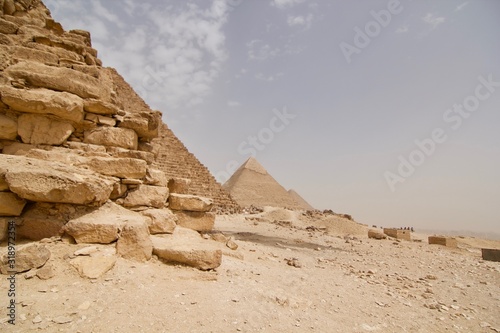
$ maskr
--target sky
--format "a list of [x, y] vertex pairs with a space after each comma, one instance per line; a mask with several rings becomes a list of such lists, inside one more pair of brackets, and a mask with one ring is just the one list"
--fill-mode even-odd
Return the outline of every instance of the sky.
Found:
[[487, 232], [500, 232], [500, 0], [443, 1], [391, 0], [182, 0], [44, 0], [54, 16], [67, 29], [83, 29], [92, 32], [92, 42], [105, 66], [115, 67], [152, 108], [163, 112], [163, 119], [186, 146], [223, 183], [249, 156], [254, 156], [281, 185], [295, 190], [316, 208], [351, 214], [356, 221], [370, 225]]

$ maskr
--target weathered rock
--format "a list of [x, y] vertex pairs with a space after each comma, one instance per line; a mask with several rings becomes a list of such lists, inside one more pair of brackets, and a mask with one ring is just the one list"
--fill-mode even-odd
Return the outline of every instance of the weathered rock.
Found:
[[59, 57], [55, 54], [44, 51], [26, 47], [20, 46], [14, 46], [11, 48], [12, 56], [13, 58], [19, 60], [34, 61], [49, 65], [58, 65], [59, 61]]
[[117, 240], [124, 227], [127, 223], [146, 223], [143, 216], [139, 214], [123, 208], [109, 201], [108, 203], [88, 214], [69, 221], [64, 227], [64, 231], [75, 239], [76, 243], [96, 243], [107, 244]]
[[166, 187], [168, 186], [168, 180], [164, 172], [159, 170], [148, 167], [146, 171], [146, 175], [145, 182], [146, 185], [152, 185]]
[[0, 173], [0, 192], [7, 191], [9, 190], [9, 187], [5, 179], [5, 174]]
[[17, 132], [18, 126], [16, 121], [2, 114], [0, 114], [0, 139], [9, 140], [15, 140], [17, 137]]
[[124, 204], [125, 207], [141, 207], [141, 206], [157, 208], [163, 208], [167, 200], [169, 193], [167, 187], [163, 187], [144, 185], [139, 185], [137, 189], [130, 191], [125, 199]]
[[17, 31], [19, 27], [15, 24], [11, 22], [5, 20], [1, 18], [0, 19], [0, 33], [7, 34], [16, 34]]
[[109, 93], [108, 89], [101, 85], [98, 79], [91, 76], [75, 70], [67, 68], [50, 66], [34, 62], [21, 62], [7, 68], [5, 73], [13, 79], [24, 80], [31, 85], [37, 87], [45, 88], [58, 91], [65, 91], [74, 94], [83, 98], [93, 98], [98, 99], [102, 97], [108, 97]]
[[0, 192], [0, 216], [20, 216], [26, 203], [26, 201], [20, 198], [15, 194], [11, 192]]
[[98, 250], [97, 246], [87, 246], [85, 247], [75, 251], [73, 254], [75, 256], [88, 256], [98, 251]]
[[452, 237], [436, 236], [429, 236], [428, 239], [428, 243], [430, 244], [434, 244], [443, 245], [443, 246], [456, 248], [458, 245], [457, 241], [456, 239]]
[[114, 105], [113, 104], [94, 99], [85, 99], [84, 102], [83, 106], [85, 111], [97, 114], [104, 115], [112, 115], [119, 114], [120, 112], [118, 108]]
[[113, 189], [112, 194], [111, 192], [110, 199], [112, 200], [116, 200], [116, 199], [124, 197], [127, 192], [128, 188], [125, 184], [117, 183], [115, 183]]
[[150, 237], [147, 223], [143, 220], [141, 221], [133, 220], [135, 221], [130, 221], [124, 226], [117, 243], [117, 254], [124, 258], [141, 262], [148, 261], [152, 256], [153, 247]]
[[151, 236], [153, 244], [153, 253], [166, 262], [171, 263], [178, 263], [194, 267], [203, 270], [213, 269], [219, 267], [222, 261], [222, 251], [208, 241], [202, 239], [201, 236], [194, 231], [188, 229], [177, 227], [173, 235]]
[[83, 102], [81, 98], [73, 94], [66, 92], [58, 92], [46, 89], [32, 89], [28, 90], [22, 89], [17, 89], [7, 86], [0, 86], [1, 101], [11, 108], [17, 111], [28, 113], [45, 114], [49, 114], [57, 116], [62, 119], [77, 123], [83, 121]]
[[112, 146], [135, 150], [137, 149], [138, 141], [137, 133], [131, 129], [127, 129], [111, 127], [99, 127], [89, 131], [85, 131], [84, 136], [84, 142], [99, 145], [108, 146]]
[[238, 245], [235, 241], [231, 239], [227, 241], [226, 246], [230, 249], [234, 251], [238, 249], [239, 246]]
[[52, 265], [50, 264], [46, 264], [41, 268], [36, 271], [36, 275], [39, 279], [43, 280], [47, 280], [53, 278], [55, 275], [54, 269]]
[[60, 163], [8, 155], [0, 155], [0, 174], [4, 174], [7, 182], [11, 191], [15, 193], [20, 197], [30, 201], [41, 202], [69, 203], [83, 205], [100, 205], [109, 199], [115, 180], [107, 177], [98, 175], [92, 171], [67, 165]]
[[170, 210], [166, 209], [147, 209], [149, 210], [142, 211], [141, 214], [147, 217], [149, 221], [148, 223], [149, 229], [150, 234], [158, 234], [169, 233], [169, 234], [173, 233], [176, 227], [176, 223], [178, 219]]
[[113, 268], [116, 262], [116, 257], [112, 256], [97, 256], [87, 257], [80, 256], [75, 258], [70, 261], [70, 264], [77, 270], [81, 277], [86, 278], [92, 279], [96, 279], [100, 277], [107, 272]]
[[99, 125], [103, 125], [113, 127], [116, 125], [116, 121], [114, 118], [108, 117], [105, 116], [92, 113], [86, 113], [85, 116], [85, 120], [87, 120]]
[[212, 208], [213, 202], [211, 199], [192, 195], [180, 194], [176, 194], [174, 193], [169, 196], [169, 208], [173, 210], [179, 210], [199, 212], [208, 212]]
[[147, 140], [158, 137], [158, 130], [161, 123], [161, 113], [157, 112], [141, 112], [139, 113], [127, 113], [123, 118], [119, 125], [119, 127], [132, 129], [137, 133], [140, 138]]
[[146, 161], [148, 165], [150, 165], [154, 162], [154, 158], [155, 160], [154, 154], [147, 152], [136, 150], [132, 150], [116, 147], [107, 147], [106, 152], [107, 150], [107, 153], [114, 157], [128, 158], [141, 159]]
[[180, 226], [201, 232], [206, 231], [211, 231], [215, 223], [215, 214], [208, 212], [201, 212], [179, 211], [173, 211], [176, 216], [177, 216], [178, 220], [177, 225]]
[[368, 231], [368, 237], [371, 238], [379, 240], [386, 239], [387, 237], [384, 233], [380, 232], [381, 231], [371, 229], [371, 230]]
[[76, 129], [69, 123], [49, 118], [45, 116], [30, 114], [22, 114], [18, 120], [18, 132], [24, 143], [32, 144], [59, 145], [63, 144], [73, 132]]
[[37, 147], [29, 144], [25, 144], [17, 142], [13, 142], [12, 144], [4, 146], [3, 150], [3, 154], [10, 155], [25, 155], [31, 150]]
[[85, 162], [84, 165], [95, 171], [105, 175], [117, 177], [122, 178], [129, 178], [138, 179], [142, 178], [146, 176], [146, 169], [147, 165], [146, 161], [137, 159], [128, 158], [94, 157]]
[[4, 274], [8, 274], [10, 272], [18, 273], [27, 271], [33, 268], [38, 268], [44, 265], [50, 257], [51, 255], [50, 251], [43, 245], [33, 243], [29, 244], [18, 246], [16, 250], [15, 261], [11, 266], [9, 263], [9, 257], [7, 253], [7, 248], [2, 252], [0, 264], [0, 273]]
[[173, 178], [169, 180], [168, 185], [170, 193], [183, 194], [188, 194], [191, 181], [190, 179], [182, 178]]
[[49, 238], [60, 235], [63, 227], [67, 221], [63, 215], [63, 209], [53, 204], [43, 203], [36, 203], [26, 208], [22, 216], [16, 220], [16, 233], [18, 237], [37, 241], [41, 240], [45, 238]]
[[14, 0], [5, 0], [3, 10], [5, 15], [12, 15], [15, 13], [16, 9], [14, 2]]

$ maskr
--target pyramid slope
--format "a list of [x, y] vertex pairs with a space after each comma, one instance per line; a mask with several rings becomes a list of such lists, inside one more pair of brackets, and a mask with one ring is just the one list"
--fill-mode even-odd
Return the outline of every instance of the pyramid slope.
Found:
[[288, 192], [291, 198], [296, 201], [298, 205], [307, 210], [314, 210], [314, 207], [313, 207], [293, 189], [290, 189]]
[[290, 196], [287, 190], [276, 181], [255, 158], [250, 157], [232, 176], [223, 186], [230, 194], [233, 199], [242, 207], [251, 205], [261, 207], [267, 206], [293, 208], [298, 209], [304, 208]]

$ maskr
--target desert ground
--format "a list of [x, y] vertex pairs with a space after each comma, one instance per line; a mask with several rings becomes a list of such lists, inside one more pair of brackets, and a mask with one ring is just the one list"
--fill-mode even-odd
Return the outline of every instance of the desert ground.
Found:
[[[17, 275], [16, 287], [17, 317], [15, 326], [9, 325], [5, 316], [0, 325], [1, 332], [290, 332], [500, 332], [500, 263], [481, 260], [480, 247], [500, 247], [500, 242], [458, 237], [459, 247], [454, 249], [427, 243], [427, 235], [414, 233], [411, 241], [367, 239], [367, 227], [339, 217], [325, 217], [305, 216], [298, 212], [275, 209], [263, 213], [217, 217], [215, 230], [233, 238], [239, 249], [224, 251], [222, 266], [207, 272], [179, 265], [168, 265], [155, 258], [145, 263], [137, 263], [120, 258], [112, 269], [99, 278], [91, 280], [81, 277], [67, 261], [77, 249], [88, 247], [84, 244], [73, 244], [54, 238], [46, 244], [52, 253], [49, 263], [53, 268], [54, 276], [44, 281], [30, 272]], [[98, 245], [99, 252], [114, 252], [114, 245]], [[6, 294], [2, 291], [1, 304], [6, 304]]]

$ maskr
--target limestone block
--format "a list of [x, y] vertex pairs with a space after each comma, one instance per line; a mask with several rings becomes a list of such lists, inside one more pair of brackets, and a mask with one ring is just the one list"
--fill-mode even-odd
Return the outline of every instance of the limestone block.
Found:
[[168, 198], [169, 193], [167, 187], [163, 187], [144, 185], [139, 185], [136, 189], [130, 191], [124, 201], [124, 207], [146, 207], [163, 208]]
[[207, 270], [216, 268], [220, 266], [222, 262], [222, 251], [210, 242], [202, 239], [199, 234], [193, 231], [179, 227], [178, 226], [172, 235], [151, 236], [153, 244], [153, 253], [166, 262], [171, 263], [178, 263], [194, 267], [203, 270]]
[[148, 228], [148, 224], [144, 220], [140, 221], [134, 220], [135, 221], [130, 221], [124, 226], [117, 243], [117, 254], [126, 259], [142, 262], [150, 260], [152, 256], [153, 247]]
[[26, 201], [20, 198], [15, 194], [11, 192], [0, 192], [0, 216], [20, 216], [26, 203]]
[[126, 185], [119, 183], [115, 183], [113, 187], [113, 190], [110, 196], [110, 199], [113, 200], [124, 197], [127, 192], [128, 187]]
[[7, 238], [8, 226], [10, 219], [0, 217], [0, 242], [1, 242]]
[[59, 57], [55, 54], [40, 50], [38, 50], [21, 46], [15, 46], [11, 48], [12, 56], [14, 59], [21, 60], [38, 62], [43, 64], [52, 65], [58, 65], [59, 61]]
[[85, 111], [96, 114], [105, 115], [112, 115], [119, 114], [120, 110], [114, 105], [110, 103], [94, 99], [85, 99], [84, 102], [83, 106]]
[[65, 218], [60, 212], [62, 211], [59, 207], [53, 208], [54, 204], [36, 203], [28, 207], [27, 207], [21, 217], [16, 220], [16, 233], [19, 238], [26, 238], [35, 241], [60, 235], [60, 233], [67, 220]]
[[183, 194], [188, 194], [191, 181], [190, 179], [182, 178], [173, 178], [169, 180], [168, 185], [170, 193]]
[[116, 125], [116, 121], [114, 118], [108, 117], [105, 116], [92, 113], [86, 113], [85, 118], [85, 120], [87, 120], [97, 124], [100, 125], [108, 126], [113, 127]]
[[119, 127], [132, 129], [137, 132], [138, 136], [147, 140], [155, 138], [158, 136], [158, 130], [161, 123], [161, 114], [158, 112], [151, 113], [147, 112], [141, 112], [139, 113], [127, 113], [123, 118], [119, 125]]
[[137, 133], [131, 129], [127, 129], [111, 127], [99, 127], [89, 131], [85, 131], [84, 136], [84, 142], [99, 145], [108, 146], [112, 146], [135, 150], [137, 149], [138, 141]]
[[16, 10], [14, 2], [14, 0], [5, 0], [3, 10], [5, 15], [13, 15]]
[[457, 241], [456, 239], [451, 237], [437, 236], [429, 236], [428, 239], [428, 243], [431, 244], [435, 244], [442, 245], [448, 247], [452, 247], [456, 248], [458, 246]]
[[178, 220], [177, 225], [186, 228], [202, 232], [207, 231], [211, 231], [215, 223], [215, 214], [208, 212], [201, 212], [179, 211], [175, 211], [174, 209], [173, 213], [177, 216]]
[[168, 180], [164, 172], [159, 170], [148, 167], [146, 171], [145, 182], [146, 185], [151, 185], [167, 187], [168, 183]]
[[83, 103], [82, 99], [75, 95], [65, 92], [57, 92], [46, 89], [32, 89], [28, 90], [22, 89], [17, 89], [7, 86], [0, 86], [1, 101], [14, 110], [27, 113], [46, 114], [54, 115], [62, 119], [71, 121], [75, 123], [80, 123], [83, 119]]
[[368, 238], [371, 238], [379, 240], [384, 239], [388, 238], [387, 237], [383, 232], [376, 230], [371, 229], [371, 230], [368, 231]]
[[109, 202], [101, 207], [90, 213], [69, 221], [65, 226], [64, 231], [75, 239], [76, 243], [96, 243], [107, 244], [117, 240], [124, 227], [128, 223], [141, 223], [145, 225], [146, 221], [143, 216], [138, 213], [130, 211], [111, 202]]
[[5, 179], [11, 191], [15, 193], [20, 197], [30, 201], [43, 202], [68, 203], [82, 205], [100, 205], [107, 201], [113, 188], [113, 184], [117, 181], [109, 177], [101, 176], [91, 171], [67, 165], [62, 163], [46, 161], [16, 156], [6, 155], [0, 155], [0, 174], [5, 175]]
[[198, 212], [209, 212], [213, 205], [212, 199], [192, 195], [172, 193], [169, 197], [169, 208], [173, 210], [193, 211]]
[[109, 89], [101, 85], [98, 79], [78, 71], [69, 68], [49, 66], [34, 62], [21, 62], [7, 68], [5, 73], [12, 78], [17, 80], [21, 79], [36, 87], [46, 88], [58, 91], [65, 91], [74, 94], [83, 98], [109, 98]]
[[482, 256], [483, 260], [491, 261], [500, 262], [500, 249], [489, 249], [483, 248], [482, 251]]
[[173, 233], [176, 227], [176, 223], [179, 219], [168, 209], [149, 209], [141, 212], [141, 214], [148, 218], [148, 222], [149, 230], [150, 234], [154, 234]]
[[107, 152], [112, 156], [117, 157], [130, 158], [141, 159], [146, 161], [148, 165], [151, 165], [154, 161], [155, 157], [154, 154], [147, 152], [136, 150], [132, 150], [116, 147], [107, 147]]
[[42, 266], [47, 262], [51, 255], [50, 251], [43, 245], [39, 244], [31, 243], [24, 245], [18, 246], [16, 250], [15, 264], [13, 268], [9, 266], [8, 258], [7, 247], [5, 247], [0, 258], [0, 273], [4, 274], [8, 274], [8, 272], [13, 272], [18, 273], [27, 271], [33, 268], [38, 268]]
[[392, 228], [384, 228], [383, 230], [385, 235], [398, 239], [406, 240], [410, 241], [411, 239], [410, 231], [409, 230], [405, 230]]
[[115, 256], [106, 256], [100, 255], [90, 257], [84, 256], [80, 256], [70, 260], [70, 264], [74, 267], [82, 278], [96, 279], [100, 277], [113, 268], [117, 260]]
[[0, 114], [0, 139], [7, 140], [15, 140], [17, 137], [17, 128], [18, 126], [16, 121], [2, 114]]
[[0, 33], [7, 34], [16, 34], [17, 31], [19, 27], [18, 26], [18, 25], [0, 18]]
[[41, 115], [27, 114], [22, 114], [18, 119], [18, 133], [24, 143], [32, 144], [57, 145], [63, 144], [75, 130], [73, 126], [69, 123], [49, 118]]
[[105, 175], [118, 177], [121, 178], [125, 178], [140, 179], [146, 176], [146, 169], [147, 165], [146, 161], [138, 159], [128, 158], [97, 157], [93, 157], [95, 158], [90, 158], [82, 164], [95, 171]]

